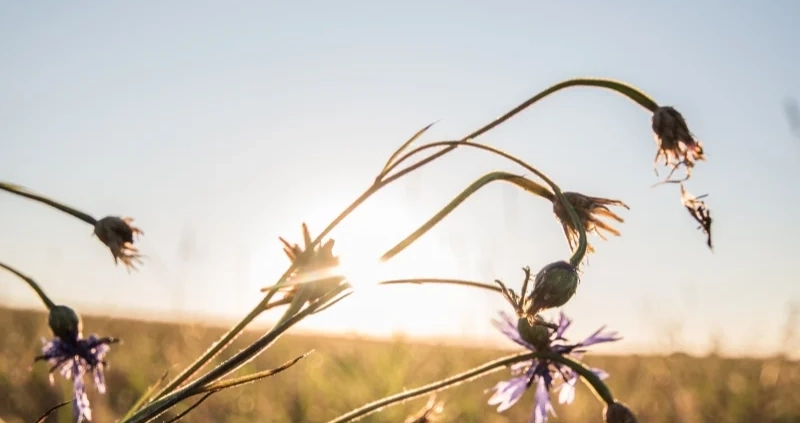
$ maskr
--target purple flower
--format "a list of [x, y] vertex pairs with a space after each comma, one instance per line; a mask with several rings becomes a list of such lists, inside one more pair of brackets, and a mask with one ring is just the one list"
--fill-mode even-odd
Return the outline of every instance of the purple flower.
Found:
[[83, 378], [86, 373], [92, 373], [97, 390], [101, 393], [105, 393], [106, 389], [103, 368], [107, 365], [103, 358], [110, 349], [110, 345], [119, 341], [114, 338], [100, 338], [93, 334], [87, 338], [83, 338], [79, 335], [71, 340], [67, 340], [57, 337], [50, 341], [43, 339], [42, 355], [36, 357], [35, 361], [46, 360], [50, 366], [50, 383], [54, 383], [53, 372], [57, 371], [65, 378], [73, 381], [73, 412], [74, 422], [79, 423], [84, 420], [91, 421], [91, 410]]
[[[575, 390], [579, 375], [566, 365], [544, 359], [534, 359], [511, 366], [512, 379], [500, 382], [491, 389], [494, 393], [488, 402], [489, 405], [498, 406], [497, 411], [502, 412], [513, 406], [532, 385], [536, 382], [535, 402], [530, 421], [536, 423], [546, 423], [548, 418], [548, 412], [555, 415], [550, 399], [549, 393], [556, 381], [560, 382], [555, 389], [559, 391], [559, 403], [570, 403], [574, 400]], [[605, 325], [581, 342], [571, 345], [563, 335], [572, 322], [562, 311], [557, 327], [544, 329], [543, 325], [537, 327], [548, 331], [549, 335], [546, 344], [536, 347], [524, 337], [518, 328], [521, 323], [527, 324], [527, 320], [516, 322], [504, 312], [500, 312], [501, 320], [492, 320], [495, 327], [513, 341], [531, 351], [545, 351], [579, 359], [589, 346], [600, 343], [620, 340], [615, 331], [605, 331]], [[602, 379], [608, 378], [608, 374], [601, 369], [589, 369]]]

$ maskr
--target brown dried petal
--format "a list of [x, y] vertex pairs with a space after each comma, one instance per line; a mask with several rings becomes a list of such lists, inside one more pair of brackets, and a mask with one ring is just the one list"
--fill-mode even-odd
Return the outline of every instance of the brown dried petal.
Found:
[[[564, 192], [563, 194], [575, 210], [587, 233], [593, 232], [603, 240], [607, 239], [601, 230], [620, 237], [620, 232], [599, 218], [603, 217], [609, 218], [623, 224], [625, 220], [610, 210], [607, 206], [617, 206], [630, 209], [623, 201], [587, 196], [573, 192]], [[553, 200], [553, 211], [557, 218], [562, 224], [565, 236], [572, 252], [577, 248], [579, 241], [579, 233], [572, 221], [567, 210], [557, 198]], [[586, 251], [592, 253], [595, 249], [589, 244]]]
[[691, 171], [696, 161], [705, 161], [704, 151], [701, 142], [695, 138], [689, 129], [682, 115], [675, 108], [668, 106], [657, 108], [652, 117], [652, 129], [659, 148], [654, 159], [654, 166], [658, 166], [659, 158], [664, 157], [664, 165], [673, 168], [666, 180], [668, 180], [677, 168], [683, 165], [686, 169], [686, 176], [684, 180], [691, 176]]
[[712, 220], [710, 210], [702, 199], [709, 194], [705, 194], [697, 197], [691, 195], [685, 188], [683, 184], [681, 184], [681, 197], [682, 203], [686, 208], [695, 221], [699, 223], [698, 229], [702, 229], [707, 236], [707, 246], [713, 250], [712, 236], [711, 233]]
[[102, 242], [110, 249], [116, 263], [121, 261], [129, 271], [136, 268], [136, 264], [142, 264], [141, 255], [137, 248], [133, 246], [134, 240], [145, 233], [138, 228], [134, 227], [131, 223], [134, 219], [127, 217], [122, 218], [114, 216], [109, 216], [101, 219], [95, 224], [94, 233], [98, 238]]

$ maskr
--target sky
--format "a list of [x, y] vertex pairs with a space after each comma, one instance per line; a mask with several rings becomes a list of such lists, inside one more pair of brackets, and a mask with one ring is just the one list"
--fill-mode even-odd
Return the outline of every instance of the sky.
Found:
[[[713, 348], [731, 355], [761, 355], [800, 348], [800, 340], [785, 342], [789, 311], [800, 299], [794, 261], [797, 257], [800, 139], [792, 133], [783, 108], [787, 98], [800, 97], [800, 4], [788, 1], [670, 2], [512, 2], [448, 1], [335, 2], [0, 2], [0, 180], [17, 183], [97, 216], [132, 216], [145, 234], [136, 244], [149, 258], [139, 272], [126, 274], [85, 223], [40, 204], [0, 192], [0, 259], [38, 280], [54, 300], [86, 313], [201, 320], [224, 324], [244, 315], [262, 298], [258, 288], [273, 284], [288, 265], [277, 237], [300, 241], [303, 221], [316, 234], [368, 187], [392, 152], [421, 127], [438, 121], [420, 142], [460, 138], [557, 81], [580, 76], [618, 79], [641, 88], [660, 104], [676, 106], [705, 147], [707, 161], [698, 164], [687, 187], [695, 195], [705, 194], [714, 219], [715, 250], [709, 251], [674, 186], [657, 186], [652, 163], [656, 148], [647, 112], [624, 97], [597, 88], [573, 88], [553, 95], [478, 140], [529, 161], [567, 190], [626, 201], [620, 238], [590, 238], [596, 249], [584, 271], [578, 293], [562, 310], [575, 319], [571, 337], [579, 338], [606, 324], [625, 338], [602, 352], [706, 352]], [[370, 287], [375, 278], [444, 277], [490, 282], [499, 279], [519, 290], [523, 265], [536, 269], [571, 255], [548, 202], [497, 182], [480, 190], [424, 237], [376, 273], [373, 265], [356, 266], [356, 295], [300, 324], [296, 330], [381, 336], [396, 334], [509, 346], [489, 321], [509, 305], [491, 292], [439, 286]], [[424, 222], [474, 180], [495, 169], [526, 175], [522, 168], [482, 152], [458, 150], [383, 189], [332, 233], [338, 253], [350, 264], [369, 263]], [[10, 273], [0, 273], [0, 303], [13, 307], [40, 308], [37, 297]], [[278, 317], [271, 313], [258, 320], [262, 325]]]

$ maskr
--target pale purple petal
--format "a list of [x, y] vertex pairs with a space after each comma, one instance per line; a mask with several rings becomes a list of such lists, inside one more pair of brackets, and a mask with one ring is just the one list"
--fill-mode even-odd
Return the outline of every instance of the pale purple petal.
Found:
[[106, 388], [104, 374], [102, 368], [96, 367], [93, 371], [95, 385], [98, 391], [102, 394], [106, 393]]
[[502, 412], [506, 410], [516, 403], [522, 396], [527, 388], [527, 382], [529, 378], [527, 375], [518, 377], [505, 381], [501, 381], [491, 390], [495, 390], [494, 395], [488, 400], [488, 405], [498, 405], [497, 411]]
[[560, 317], [558, 327], [555, 333], [555, 339], [564, 339], [563, 336], [564, 333], [572, 323], [572, 320], [566, 316], [567, 315], [560, 311]]
[[563, 383], [559, 387], [559, 404], [571, 404], [574, 400], [576, 389], [576, 385], [579, 378], [577, 374], [573, 372], [570, 378]]
[[542, 378], [537, 378], [537, 386], [535, 396], [535, 402], [533, 412], [531, 419], [532, 423], [546, 423], [548, 419], [548, 411], [556, 417], [555, 411], [550, 403], [549, 394], [544, 381]]
[[509, 316], [505, 313], [501, 311], [499, 314], [503, 321], [492, 319], [492, 324], [500, 331], [510, 339], [516, 343], [526, 348], [526, 349], [535, 350], [534, 347], [522, 339], [517, 328], [516, 322]]
[[583, 341], [579, 345], [584, 347], [600, 343], [616, 341], [622, 339], [622, 338], [618, 336], [618, 331], [609, 331], [603, 332], [606, 326], [603, 326]]

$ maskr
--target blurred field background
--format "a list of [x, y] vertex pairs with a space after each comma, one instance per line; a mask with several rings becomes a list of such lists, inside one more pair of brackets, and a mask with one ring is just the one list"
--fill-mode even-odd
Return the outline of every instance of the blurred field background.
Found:
[[[312, 349], [314, 353], [285, 372], [246, 387], [216, 394], [186, 417], [185, 422], [324, 422], [372, 400], [435, 381], [510, 353], [508, 351], [420, 344], [400, 339], [389, 341], [304, 335], [291, 335], [281, 338], [277, 344], [239, 372], [251, 372], [272, 368]], [[605, 356], [589, 354], [585, 362], [611, 372], [609, 384], [615, 395], [631, 406], [642, 422], [661, 423], [673, 422], [800, 423], [800, 363], [779, 356], [766, 359], [730, 359], [717, 356], [691, 357], [680, 353], [667, 356]], [[173, 376], [222, 334], [223, 328], [84, 316], [85, 331], [120, 336], [125, 343], [116, 346], [108, 356], [111, 367], [107, 371], [108, 394], [103, 396], [90, 387], [89, 394], [97, 422], [111, 422], [120, 417], [145, 389], [168, 368]], [[58, 377], [54, 388], [49, 386], [46, 363], [30, 366], [39, 349], [41, 336], [49, 336], [45, 313], [2, 308], [0, 314], [5, 330], [0, 343], [0, 417], [7, 423], [31, 423], [51, 406], [70, 398], [70, 383]], [[485, 403], [488, 397], [483, 391], [508, 375], [502, 371], [441, 393], [439, 398], [447, 402], [442, 422], [527, 422], [533, 398], [530, 392], [508, 412], [499, 414]], [[559, 422], [599, 422], [602, 406], [585, 386], [580, 386], [574, 405], [566, 407], [555, 405]], [[425, 404], [427, 397], [382, 411], [361, 421], [368, 422], [400, 422]], [[259, 334], [251, 330], [240, 337], [232, 348], [233, 352], [253, 341]], [[67, 406], [48, 421], [67, 423], [72, 417]]]

